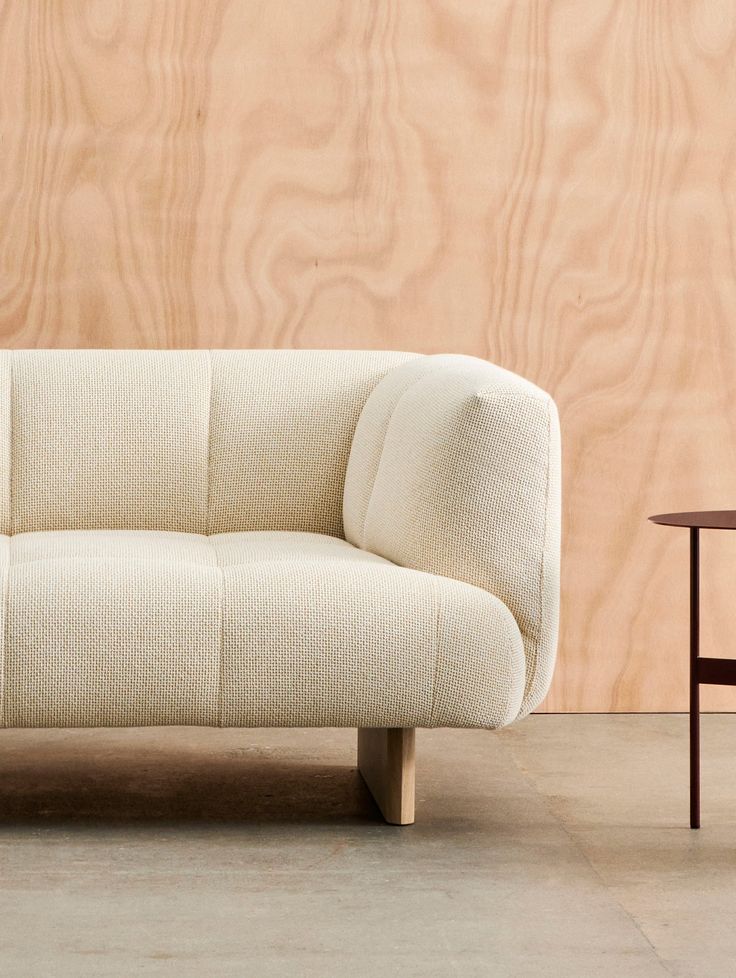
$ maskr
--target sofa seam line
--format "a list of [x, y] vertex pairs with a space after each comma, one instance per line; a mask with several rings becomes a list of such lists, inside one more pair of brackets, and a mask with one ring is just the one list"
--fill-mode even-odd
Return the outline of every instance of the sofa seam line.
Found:
[[[428, 373], [416, 378], [412, 382], [400, 395], [389, 414], [379, 452], [375, 472], [365, 509], [361, 539], [361, 549], [366, 549], [366, 541], [369, 513], [379, 476], [390, 429], [396, 413], [403, 399], [419, 384], [435, 371], [430, 370]], [[430, 355], [425, 355], [423, 359], [431, 359]], [[389, 372], [386, 377], [390, 376]], [[412, 363], [416, 361], [408, 361]]]
[[208, 537], [209, 543], [215, 557], [219, 574], [219, 610], [218, 661], [217, 710], [217, 726], [222, 729], [223, 699], [223, 664], [224, 642], [224, 600], [225, 580], [224, 569], [221, 565], [219, 553], [213, 541]]
[[[79, 561], [87, 563], [93, 560], [112, 563], [136, 562], [177, 567], [183, 566], [206, 567], [210, 565], [198, 560], [191, 560], [176, 558], [142, 557], [126, 555], [111, 557], [106, 556], [101, 557], [86, 555], [69, 555], [56, 557], [52, 556], [34, 557], [17, 560], [17, 566], [24, 566], [41, 563], [50, 563], [60, 561]], [[73, 530], [53, 531], [54, 532], [69, 533], [78, 532]], [[117, 533], [117, 529], [104, 532]]]
[[429, 722], [430, 727], [434, 727], [435, 721], [437, 682], [439, 672], [440, 656], [440, 612], [441, 600], [439, 589], [438, 578], [432, 574], [433, 591], [435, 602], [435, 659], [432, 684], [432, 695]]
[[472, 396], [486, 399], [499, 400], [508, 399], [518, 401], [525, 401], [535, 403], [547, 404], [549, 401], [549, 396], [544, 391], [537, 394], [533, 392], [525, 390], [514, 390], [509, 387], [495, 390], [490, 387], [484, 387], [475, 391]]

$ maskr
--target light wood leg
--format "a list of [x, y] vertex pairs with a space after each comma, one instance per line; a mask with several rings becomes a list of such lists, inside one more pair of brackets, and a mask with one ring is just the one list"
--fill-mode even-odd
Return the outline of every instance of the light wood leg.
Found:
[[388, 823], [400, 825], [412, 824], [415, 819], [415, 728], [359, 728], [358, 733], [358, 768], [383, 816]]

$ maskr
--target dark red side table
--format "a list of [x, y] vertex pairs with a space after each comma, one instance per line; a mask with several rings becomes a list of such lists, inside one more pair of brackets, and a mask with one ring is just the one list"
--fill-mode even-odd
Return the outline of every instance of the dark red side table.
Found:
[[736, 530], [736, 510], [717, 511], [689, 512], [657, 515], [648, 517], [653, 523], [672, 526], [688, 527], [690, 531], [690, 824], [693, 829], [700, 828], [700, 741], [699, 718], [699, 688], [700, 684], [736, 686], [736, 659], [701, 657], [699, 652], [699, 529], [713, 529]]

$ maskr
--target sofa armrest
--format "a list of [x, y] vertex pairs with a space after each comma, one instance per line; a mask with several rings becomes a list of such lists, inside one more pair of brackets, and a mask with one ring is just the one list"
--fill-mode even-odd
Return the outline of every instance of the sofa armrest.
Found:
[[552, 399], [539, 388], [508, 371], [478, 359], [462, 356], [425, 356], [397, 367], [384, 377], [367, 400], [355, 431], [347, 470], [344, 498], [344, 528], [347, 541], [400, 565], [474, 584], [501, 599], [514, 615], [523, 639], [526, 661], [525, 690], [520, 715], [530, 712], [542, 701], [551, 680], [556, 651], [559, 599], [560, 503], [560, 445], [557, 413]]

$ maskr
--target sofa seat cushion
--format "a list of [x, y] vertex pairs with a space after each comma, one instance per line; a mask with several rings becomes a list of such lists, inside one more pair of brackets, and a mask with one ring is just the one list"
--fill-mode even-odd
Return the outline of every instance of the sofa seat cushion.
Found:
[[513, 616], [500, 600], [472, 585], [400, 567], [335, 537], [296, 532], [257, 532], [205, 535], [141, 530], [68, 530], [0, 536], [3, 584], [2, 721], [4, 726], [85, 726], [175, 724], [238, 726], [500, 726], [516, 717], [523, 693], [524, 662], [521, 636]]

